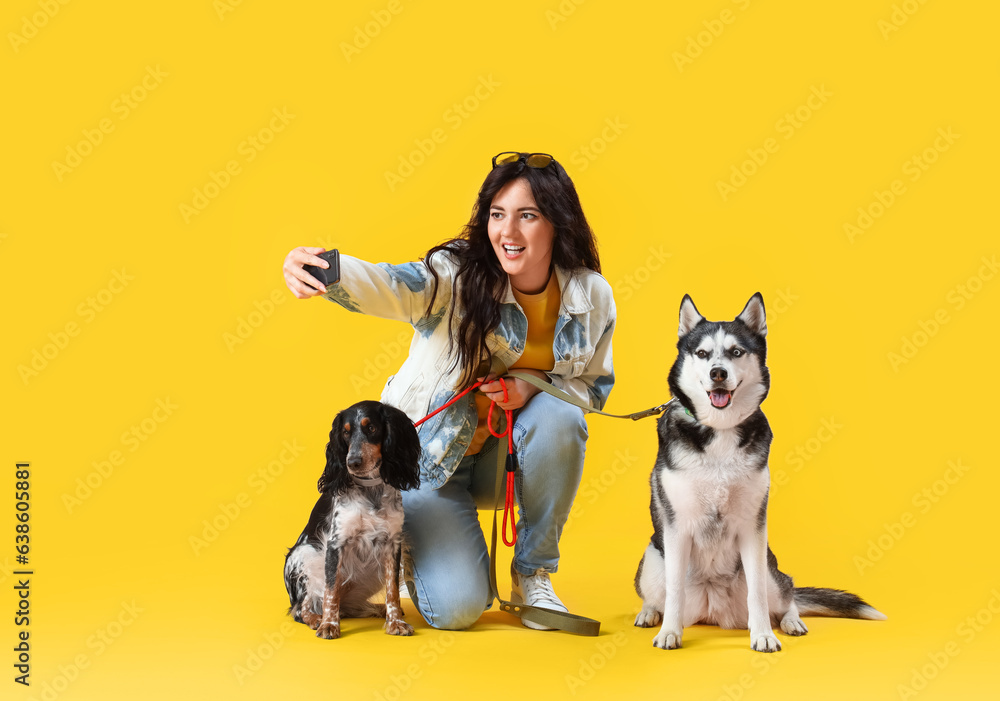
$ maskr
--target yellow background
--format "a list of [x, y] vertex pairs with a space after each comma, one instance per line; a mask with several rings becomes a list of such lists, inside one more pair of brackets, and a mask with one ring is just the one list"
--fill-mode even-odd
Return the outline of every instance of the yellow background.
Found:
[[[239, 3], [224, 11], [210, 0], [157, 3], [10, 0], [0, 13], [3, 148], [0, 271], [3, 288], [2, 485], [0, 695], [10, 699], [339, 698], [725, 698], [896, 699], [919, 699], [996, 698], [1000, 570], [996, 556], [995, 327], [999, 282], [981, 259], [997, 256], [997, 8], [983, 2], [691, 2], [459, 2]], [[290, 296], [280, 276], [281, 260], [294, 245], [327, 245], [373, 261], [409, 261], [461, 229], [494, 153], [511, 149], [551, 152], [569, 169], [601, 246], [602, 264], [619, 302], [611, 410], [634, 411], [665, 400], [680, 298], [689, 292], [708, 318], [732, 318], [758, 289], [768, 305], [772, 391], [764, 406], [773, 428], [772, 479], [770, 541], [783, 569], [803, 585], [835, 586], [859, 593], [888, 615], [886, 623], [808, 618], [811, 633], [770, 657], [751, 652], [746, 632], [692, 627], [680, 652], [655, 650], [651, 631], [632, 628], [634, 569], [650, 533], [647, 481], [656, 450], [654, 425], [592, 417], [585, 480], [565, 536], [557, 590], [573, 611], [603, 620], [601, 639], [528, 631], [494, 611], [467, 633], [433, 631], [405, 604], [418, 633], [410, 639], [387, 638], [376, 621], [347, 621], [343, 640], [326, 643], [284, 616], [283, 556], [307, 520], [331, 419], [340, 408], [377, 393], [404, 354], [409, 328]], [[15, 685], [13, 465], [32, 461], [32, 687]], [[182, 213], [231, 160], [238, 170], [197, 215]], [[718, 187], [736, 167], [752, 174], [724, 199]], [[872, 203], [897, 180], [906, 188], [882, 213]], [[71, 172], [56, 173], [69, 148], [87, 153]], [[416, 163], [401, 183], [386, 183], [403, 158]], [[192, 544], [213, 520], [225, 526], [200, 548]], [[109, 130], [92, 149], [77, 145], [102, 124]], [[861, 208], [880, 214], [852, 238]], [[275, 109], [287, 115], [280, 132], [267, 134]], [[105, 478], [95, 470], [117, 452], [119, 464]], [[410, 157], [439, 128], [432, 153]], [[121, 94], [141, 96], [126, 113]], [[916, 172], [913, 157], [935, 162]], [[938, 488], [933, 504], [917, 495]]]

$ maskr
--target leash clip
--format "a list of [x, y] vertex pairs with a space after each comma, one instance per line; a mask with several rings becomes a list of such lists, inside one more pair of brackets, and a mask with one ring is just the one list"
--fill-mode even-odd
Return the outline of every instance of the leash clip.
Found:
[[669, 405], [673, 401], [673, 399], [661, 405], [634, 414], [630, 414], [630, 418], [635, 421], [652, 416], [656, 416], [662, 413]]

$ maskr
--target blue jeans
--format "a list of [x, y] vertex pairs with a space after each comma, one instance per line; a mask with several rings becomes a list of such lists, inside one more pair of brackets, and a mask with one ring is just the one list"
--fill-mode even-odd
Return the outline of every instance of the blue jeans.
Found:
[[[489, 576], [489, 550], [478, 519], [477, 508], [493, 509], [498, 446], [506, 452], [506, 436], [502, 443], [491, 436], [478, 454], [466, 456], [445, 484], [437, 490], [427, 487], [403, 492], [404, 528], [409, 542], [413, 573], [412, 599], [424, 619], [435, 628], [461, 630], [473, 624], [492, 603]], [[515, 414], [513, 437], [519, 465], [515, 483], [519, 514], [512, 567], [520, 574], [530, 575], [539, 569], [556, 572], [559, 558], [558, 542], [582, 476], [587, 431], [583, 410], [540, 392]]]

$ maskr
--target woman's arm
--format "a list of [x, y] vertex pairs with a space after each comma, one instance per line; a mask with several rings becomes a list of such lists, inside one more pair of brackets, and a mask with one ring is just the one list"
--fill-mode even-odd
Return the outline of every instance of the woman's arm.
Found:
[[614, 383], [614, 375], [612, 353], [612, 338], [616, 322], [616, 309], [612, 298], [610, 301], [609, 314], [604, 330], [595, 347], [594, 353], [580, 375], [570, 378], [550, 374], [549, 378], [552, 384], [594, 408], [599, 410], [603, 409]]
[[[344, 254], [340, 255], [341, 277], [339, 282], [325, 288], [301, 267], [306, 264], [327, 266], [316, 254], [325, 249], [299, 247], [290, 252], [286, 258], [284, 268], [286, 284], [296, 297], [303, 298], [320, 295], [354, 312], [403, 321], [416, 325], [425, 315], [432, 291], [434, 281], [424, 261], [409, 262], [401, 265], [375, 264]], [[439, 277], [439, 288], [434, 308], [441, 308], [451, 299], [450, 277], [443, 273], [442, 266], [435, 264]]]

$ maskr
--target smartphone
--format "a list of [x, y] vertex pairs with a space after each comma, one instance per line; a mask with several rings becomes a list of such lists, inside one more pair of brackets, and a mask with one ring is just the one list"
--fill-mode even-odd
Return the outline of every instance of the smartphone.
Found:
[[321, 268], [316, 266], [308, 265], [303, 266], [305, 271], [310, 274], [327, 287], [332, 284], [339, 282], [340, 278], [340, 270], [339, 249], [333, 249], [317, 255], [328, 262], [330, 268]]

